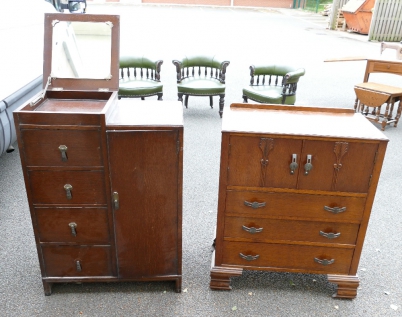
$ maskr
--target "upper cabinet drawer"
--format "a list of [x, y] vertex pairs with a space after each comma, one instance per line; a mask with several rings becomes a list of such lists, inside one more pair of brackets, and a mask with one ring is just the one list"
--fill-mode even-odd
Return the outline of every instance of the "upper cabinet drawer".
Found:
[[24, 154], [27, 166], [103, 166], [102, 159], [100, 134], [99, 130], [56, 130], [26, 129], [21, 129], [21, 136], [24, 146]]
[[321, 140], [310, 140], [243, 136], [231, 135], [228, 162], [228, 170], [227, 185], [239, 186], [284, 188], [365, 193], [368, 189], [376, 155], [378, 143], [344, 142]]
[[398, 64], [400, 63], [382, 62], [373, 62], [371, 63], [370, 64], [372, 73], [373, 72], [382, 72], [387, 73], [402, 74], [402, 65]]
[[239, 214], [257, 217], [294, 217], [308, 219], [317, 219], [327, 221], [349, 221], [360, 222], [365, 206], [365, 197], [352, 197], [321, 195], [312, 195], [289, 193], [284, 193], [241, 191], [227, 191], [226, 202], [226, 213]]
[[74, 205], [78, 204], [101, 205], [106, 205], [106, 200], [104, 180], [104, 173], [101, 171], [52, 171], [37, 170], [28, 172], [29, 181], [31, 189], [33, 204], [55, 204]]

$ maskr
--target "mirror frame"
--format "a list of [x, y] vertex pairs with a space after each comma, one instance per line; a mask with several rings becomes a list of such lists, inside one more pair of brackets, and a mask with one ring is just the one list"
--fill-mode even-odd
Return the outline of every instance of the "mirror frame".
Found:
[[107, 89], [110, 91], [118, 91], [119, 67], [119, 54], [120, 16], [116, 15], [67, 14], [63, 13], [46, 13], [45, 18], [44, 43], [43, 85], [44, 89], [45, 88], [51, 73], [53, 39], [53, 20], [74, 22], [75, 21], [82, 22], [110, 22], [114, 25], [111, 29], [111, 66], [110, 73], [113, 77], [110, 79], [99, 79], [77, 78], [52, 78], [51, 83], [46, 90], [60, 90], [61, 87], [64, 90], [91, 91], [97, 91], [100, 89]]

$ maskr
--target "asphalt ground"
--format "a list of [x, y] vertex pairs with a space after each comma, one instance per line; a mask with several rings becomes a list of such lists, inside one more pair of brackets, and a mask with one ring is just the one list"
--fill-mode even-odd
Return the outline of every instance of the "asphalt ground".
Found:
[[[179, 294], [174, 292], [174, 283], [167, 282], [54, 284], [52, 296], [44, 296], [39, 266], [19, 158], [18, 150], [0, 157], [0, 316], [299, 316], [401, 316], [402, 306], [401, 273], [402, 191], [401, 187], [402, 167], [401, 161], [402, 128], [387, 127], [384, 133], [390, 139], [359, 266], [360, 286], [355, 300], [341, 300], [330, 298], [336, 288], [322, 275], [299, 274], [245, 271], [241, 277], [232, 278], [232, 291], [214, 291], [209, 289], [209, 274], [212, 250], [211, 246], [216, 222], [220, 152], [221, 123], [216, 98], [214, 109], [210, 109], [208, 98], [190, 97], [188, 109], [184, 110], [183, 242], [183, 291]], [[261, 8], [234, 8], [156, 5], [90, 4], [88, 13], [121, 14], [121, 53], [140, 53], [153, 54], [164, 60], [161, 73], [164, 86], [164, 100], [176, 100], [175, 69], [171, 60], [192, 52], [203, 52], [220, 55], [231, 61], [227, 71], [225, 108], [235, 102], [241, 102], [241, 88], [249, 83], [249, 65], [260, 62], [283, 62], [300, 65], [306, 69], [306, 75], [299, 81], [296, 104], [323, 107], [353, 107], [355, 97], [352, 85], [362, 81], [366, 62], [349, 62], [327, 63], [323, 61], [332, 57], [379, 54], [379, 43], [368, 42], [366, 36], [326, 29], [325, 18], [293, 10]], [[401, 86], [401, 79], [395, 76], [377, 76], [372, 79]]]

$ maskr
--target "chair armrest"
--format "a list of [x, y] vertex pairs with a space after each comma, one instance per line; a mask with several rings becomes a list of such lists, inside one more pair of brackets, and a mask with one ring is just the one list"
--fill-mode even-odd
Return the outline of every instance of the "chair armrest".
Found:
[[300, 77], [305, 75], [305, 69], [301, 68], [298, 69], [294, 71], [290, 72], [289, 72], [284, 76], [284, 80], [283, 85], [294, 83], [297, 83]]
[[181, 71], [182, 67], [182, 62], [178, 60], [174, 60], [171, 62], [175, 65], [176, 69], [176, 73], [177, 73], [176, 75], [177, 83], [180, 83], [182, 79]]

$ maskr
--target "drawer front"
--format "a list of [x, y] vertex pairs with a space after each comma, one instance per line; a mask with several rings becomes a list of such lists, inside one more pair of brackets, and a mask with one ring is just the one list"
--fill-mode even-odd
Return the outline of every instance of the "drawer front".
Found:
[[354, 221], [359, 222], [362, 216], [365, 204], [365, 197], [351, 197], [324, 195], [309, 195], [303, 194], [285, 193], [241, 191], [234, 191], [228, 190], [226, 198], [226, 213], [241, 214], [258, 217], [295, 217], [317, 219], [328, 221]]
[[106, 204], [104, 180], [104, 173], [101, 171], [46, 171], [36, 170], [34, 171], [29, 171], [29, 180], [33, 197], [33, 204]]
[[381, 62], [373, 62], [371, 63], [372, 71], [375, 72], [381, 72], [398, 74], [402, 74], [402, 65], [393, 63]]
[[100, 134], [98, 130], [50, 130], [22, 129], [21, 136], [24, 146], [25, 158], [27, 166], [103, 166], [102, 160]]
[[[348, 273], [353, 254], [354, 249], [346, 248], [319, 247], [299, 245], [274, 244], [236, 242], [229, 242], [225, 241], [223, 244], [223, 265], [239, 265], [243, 267], [269, 268], [292, 269], [307, 273], [331, 273], [346, 274]], [[334, 263], [325, 265], [317, 262], [325, 260], [332, 261]], [[242, 258], [247, 257], [249, 260]]]
[[46, 277], [65, 277], [98, 276], [112, 276], [110, 247], [106, 246], [81, 247], [79, 246], [42, 246], [42, 250], [46, 273]]
[[107, 244], [109, 241], [109, 234], [107, 212], [107, 208], [35, 208], [36, 217], [40, 241], [43, 242], [61, 242], [88, 243], [99, 244], [103, 243]]
[[269, 240], [272, 241], [299, 241], [323, 243], [334, 244], [346, 244], [355, 245], [359, 226], [358, 224], [319, 222], [281, 220], [273, 219], [237, 217], [225, 217], [225, 222], [224, 237], [227, 239], [247, 239], [254, 242], [260, 241], [260, 242]]

